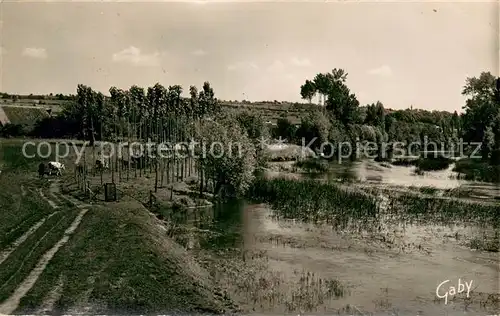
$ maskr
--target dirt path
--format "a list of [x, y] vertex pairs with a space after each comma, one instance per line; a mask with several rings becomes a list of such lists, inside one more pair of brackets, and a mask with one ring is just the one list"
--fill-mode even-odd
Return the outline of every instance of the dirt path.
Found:
[[53, 310], [56, 303], [62, 295], [63, 285], [64, 287], [64, 282], [62, 276], [60, 276], [58, 280], [58, 282], [54, 287], [47, 295], [44, 301], [37, 311], [34, 312], [34, 315], [45, 315], [50, 314]]
[[15, 291], [14, 294], [1, 305], [0, 306], [0, 313], [10, 314], [16, 310], [20, 302], [21, 298], [25, 296], [27, 292], [31, 289], [39, 277], [42, 273], [49, 262], [59, 249], [61, 247], [69, 240], [70, 235], [74, 233], [88, 209], [82, 209], [78, 215], [69, 228], [65, 231], [65, 235], [48, 251], [44, 255], [37, 265], [28, 276]]
[[30, 236], [47, 220], [54, 215], [58, 213], [59, 212], [55, 212], [44, 218], [38, 222], [33, 226], [24, 234], [20, 237], [9, 247], [5, 250], [0, 253], [0, 264], [2, 264], [10, 255], [13, 252]]
[[[13, 252], [30, 236], [40, 227], [43, 223], [54, 215], [59, 212], [53, 212], [53, 213], [44, 218], [38, 222], [34, 225], [11, 245], [5, 250], [0, 253], [0, 264], [2, 264], [10, 255]], [[45, 197], [40, 189], [39, 193], [41, 197], [48, 201], [52, 208], [57, 209], [58, 205], [51, 201], [45, 198]], [[25, 192], [23, 186], [20, 186], [24, 196]]]
[[51, 200], [43, 194], [42, 190], [40, 187], [38, 190], [41, 197], [54, 208], [59, 208], [59, 207], [55, 202]]
[[[76, 202], [74, 206], [82, 208], [82, 209], [71, 225], [66, 230], [63, 237], [48, 251], [43, 256], [39, 261], [36, 266], [17, 288], [13, 294], [5, 301], [0, 306], [0, 314], [10, 314], [18, 308], [20, 301], [34, 285], [44, 270], [47, 265], [60, 248], [66, 243], [68, 242], [70, 236], [72, 235], [79, 225], [83, 217], [88, 211], [81, 203]], [[53, 201], [43, 195], [43, 192], [39, 188], [39, 193], [55, 210], [59, 206]], [[59, 193], [58, 186], [58, 181], [55, 181], [51, 187], [51, 194]], [[49, 305], [50, 305], [50, 302], [44, 302]]]

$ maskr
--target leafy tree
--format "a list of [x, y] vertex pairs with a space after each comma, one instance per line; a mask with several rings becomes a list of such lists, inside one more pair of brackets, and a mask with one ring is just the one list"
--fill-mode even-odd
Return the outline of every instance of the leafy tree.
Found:
[[385, 110], [382, 103], [378, 101], [376, 102], [378, 103], [374, 104], [368, 105], [366, 109], [366, 116], [364, 122], [364, 124], [372, 125], [377, 126], [384, 127], [385, 121]]
[[300, 126], [297, 131], [297, 137], [302, 138], [307, 145], [310, 142], [315, 138], [317, 138], [315, 142], [312, 144], [311, 148], [318, 149], [324, 142], [328, 141], [328, 138], [331, 124], [328, 118], [320, 111], [313, 111], [303, 118]]
[[313, 84], [316, 89], [316, 93], [318, 93], [319, 97], [319, 104], [325, 104], [325, 99], [330, 87], [330, 82], [329, 78], [326, 74], [320, 73], [316, 75], [314, 79]]
[[[467, 78], [466, 83], [463, 89], [462, 94], [468, 98], [464, 107], [465, 113], [463, 117], [463, 128], [464, 138], [470, 142], [478, 142], [487, 139], [486, 130], [492, 124], [493, 120], [499, 112], [499, 105], [495, 101], [496, 79], [490, 72], [482, 72], [478, 78], [475, 77]], [[483, 146], [486, 155], [487, 146]]]
[[262, 137], [267, 138], [269, 137], [269, 131], [261, 115], [252, 113], [248, 111], [244, 111], [236, 114], [236, 119], [240, 125], [247, 134], [248, 137], [253, 140], [257, 140]]
[[[224, 192], [228, 195], [232, 196], [237, 195], [243, 195], [249, 187], [254, 178], [254, 173], [256, 166], [256, 150], [254, 145], [236, 119], [231, 115], [223, 115], [214, 120], [205, 118], [196, 124], [195, 132], [197, 140], [201, 140], [203, 146], [195, 148], [201, 165], [206, 171], [206, 176], [214, 181], [215, 193], [220, 196]], [[214, 143], [222, 144], [222, 149], [220, 145], [211, 147]], [[205, 147], [205, 155], [201, 147]]]
[[316, 95], [316, 88], [315, 83], [309, 80], [306, 80], [305, 84], [301, 86], [301, 91], [300, 91], [302, 99], [305, 99], [309, 101], [310, 104], [312, 102], [312, 98]]
[[492, 125], [493, 141], [492, 151], [491, 156], [491, 164], [494, 165], [500, 165], [500, 114], [498, 114], [495, 119]]
[[359, 118], [359, 111], [358, 113], [359, 102], [354, 94], [350, 93], [350, 90], [341, 82], [337, 81], [334, 90], [333, 88], [328, 96], [327, 103], [327, 110], [332, 111], [335, 117], [346, 126], [357, 122]]
[[274, 136], [277, 137], [281, 137], [286, 139], [290, 141], [291, 142], [295, 140], [296, 139], [297, 129], [298, 129], [295, 124], [293, 124], [290, 120], [285, 117], [287, 116], [282, 116], [277, 120], [277, 124], [275, 129], [274, 130]]

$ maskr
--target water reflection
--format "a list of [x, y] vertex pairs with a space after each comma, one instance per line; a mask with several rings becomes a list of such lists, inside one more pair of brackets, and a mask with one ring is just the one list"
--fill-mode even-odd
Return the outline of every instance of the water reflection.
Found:
[[[234, 199], [223, 203], [216, 204], [210, 207], [188, 208], [172, 210], [166, 215], [173, 228], [171, 234], [178, 237], [182, 234], [175, 228], [182, 227], [188, 230], [196, 229], [197, 233], [189, 237], [197, 239], [197, 242], [201, 248], [210, 249], [228, 249], [241, 247], [242, 243], [242, 237], [241, 233], [243, 222], [243, 213], [245, 202], [241, 200]], [[184, 244], [189, 242], [184, 240]]]
[[[366, 160], [356, 162], [332, 163], [328, 172], [324, 174], [316, 173], [302, 174], [306, 178], [320, 180], [332, 180], [351, 181], [369, 185], [364, 189], [377, 199], [380, 213], [369, 215], [341, 208], [326, 219], [315, 217], [317, 223], [326, 223], [333, 229], [339, 231], [349, 231], [355, 233], [379, 231], [403, 225], [427, 225], [431, 224], [448, 225], [462, 222], [466, 226], [473, 226], [479, 222], [493, 224], [498, 222], [493, 219], [499, 214], [500, 206], [482, 207], [469, 207], [461, 202], [435, 199], [439, 194], [428, 196], [414, 196], [403, 193], [398, 195], [391, 193], [394, 188], [398, 189], [416, 187], [425, 188], [448, 189], [465, 188], [485, 197], [500, 197], [500, 189], [498, 185], [468, 181], [459, 179], [451, 166], [446, 171], [428, 172], [423, 175], [414, 175], [414, 167], [391, 166]], [[242, 231], [248, 220], [245, 210], [249, 204], [241, 200], [233, 200], [210, 207], [172, 211], [168, 217], [172, 223], [196, 228], [202, 231], [211, 231], [200, 240], [199, 246], [206, 249], [219, 249], [242, 248], [243, 242]], [[283, 204], [283, 209], [275, 208], [274, 215], [277, 220], [297, 217], [297, 212], [287, 212], [289, 208], [299, 205], [291, 200]], [[309, 205], [313, 207], [325, 207], [321, 205]], [[380, 190], [393, 187], [388, 191]]]
[[303, 174], [304, 178], [329, 181], [349, 181], [374, 185], [378, 187], [397, 187], [401, 189], [410, 187], [419, 188], [431, 187], [441, 190], [449, 190], [458, 189], [469, 192], [471, 197], [479, 198], [496, 199], [500, 196], [500, 185], [491, 183], [473, 181], [461, 179], [458, 173], [452, 171], [455, 165], [451, 164], [447, 169], [439, 171], [426, 172], [422, 174], [416, 174], [416, 167], [396, 166], [385, 163], [378, 163], [371, 160], [364, 160], [355, 162], [332, 162], [328, 172], [324, 174], [318, 173], [307, 173]]

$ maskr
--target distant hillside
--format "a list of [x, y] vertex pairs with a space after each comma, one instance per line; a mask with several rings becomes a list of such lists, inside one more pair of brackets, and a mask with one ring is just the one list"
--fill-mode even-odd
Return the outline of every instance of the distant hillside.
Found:
[[3, 106], [3, 104], [0, 108], [0, 125], [4, 125], [8, 123], [19, 125], [24, 125], [30, 127], [34, 126], [37, 122], [49, 116], [47, 109], [43, 107], [23, 106]]

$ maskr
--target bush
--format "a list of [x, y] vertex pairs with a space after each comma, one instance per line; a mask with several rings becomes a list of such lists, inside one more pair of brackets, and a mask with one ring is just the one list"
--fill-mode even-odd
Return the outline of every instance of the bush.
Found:
[[297, 128], [290, 120], [285, 117], [282, 117], [277, 120], [277, 125], [274, 130], [273, 132], [273, 136], [277, 138], [281, 137], [285, 139], [290, 140], [290, 142], [294, 141], [296, 138]]
[[476, 159], [469, 158], [467, 159], [462, 159], [457, 162], [453, 170], [454, 171], [464, 175], [466, 179], [470, 180], [474, 180], [490, 182], [500, 182], [500, 166], [494, 166], [490, 165], [486, 162]]
[[269, 137], [269, 131], [261, 115], [257, 115], [252, 113], [248, 111], [243, 111], [235, 115], [236, 119], [242, 128], [246, 131], [247, 135], [250, 139], [254, 140], [258, 139], [262, 137], [267, 138]]
[[431, 157], [433, 158], [421, 158], [416, 161], [416, 166], [419, 170], [424, 171], [436, 171], [443, 170], [449, 167], [452, 162], [450, 159], [443, 157], [435, 157], [437, 158]]
[[297, 137], [305, 140], [306, 145], [310, 142], [315, 138], [317, 138], [312, 145], [311, 148], [318, 149], [322, 143], [328, 141], [331, 124], [329, 120], [321, 111], [315, 111], [310, 113], [307, 117], [303, 118], [300, 126], [297, 132]]
[[[202, 148], [196, 148], [197, 154], [202, 165], [206, 168], [207, 176], [215, 181], [215, 192], [218, 194], [222, 189], [226, 189], [229, 195], [240, 195], [244, 194], [250, 185], [254, 178], [254, 172], [257, 166], [256, 151], [255, 146], [242, 128], [237, 120], [232, 115], [227, 115], [214, 120], [203, 120], [195, 125], [196, 139], [201, 139], [205, 148], [205, 155]], [[215, 143], [223, 144], [223, 149], [218, 146], [210, 147]]]
[[310, 171], [326, 172], [328, 169], [328, 164], [326, 160], [322, 159], [312, 158], [308, 158], [310, 159], [300, 160], [295, 163], [296, 167], [304, 169]]
[[16, 137], [26, 135], [24, 126], [19, 124], [16, 124], [8, 123], [0, 127], [0, 135], [3, 137]]

